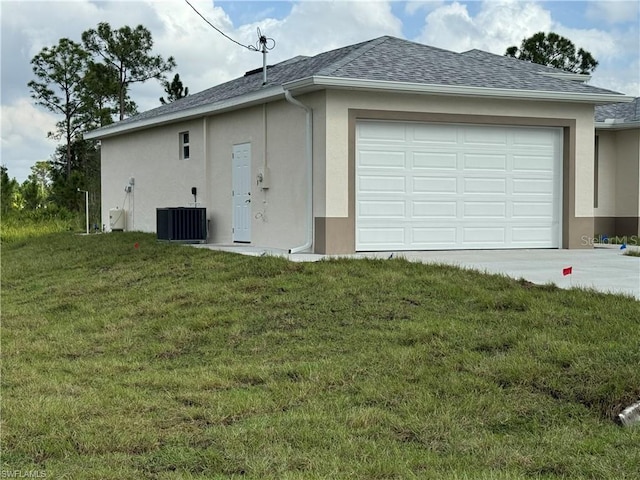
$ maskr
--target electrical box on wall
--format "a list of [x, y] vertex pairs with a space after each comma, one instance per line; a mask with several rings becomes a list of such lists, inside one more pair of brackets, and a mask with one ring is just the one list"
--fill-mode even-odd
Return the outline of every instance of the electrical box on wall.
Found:
[[269, 188], [270, 184], [270, 176], [269, 169], [270, 168], [266, 167], [264, 168], [259, 170], [259, 171], [256, 177], [256, 183], [258, 187], [264, 190]]

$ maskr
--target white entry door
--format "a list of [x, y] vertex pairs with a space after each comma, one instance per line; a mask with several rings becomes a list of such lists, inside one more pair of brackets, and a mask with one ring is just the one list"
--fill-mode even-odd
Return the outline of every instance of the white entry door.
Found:
[[232, 238], [234, 242], [251, 243], [251, 220], [252, 216], [251, 197], [251, 143], [246, 143], [233, 146], [232, 165], [232, 178], [233, 232]]
[[561, 244], [561, 211], [562, 145], [561, 130], [556, 128], [429, 124], [405, 122], [360, 121], [357, 125], [356, 154], [356, 250], [381, 250], [497, 249], [514, 248], [559, 248]]

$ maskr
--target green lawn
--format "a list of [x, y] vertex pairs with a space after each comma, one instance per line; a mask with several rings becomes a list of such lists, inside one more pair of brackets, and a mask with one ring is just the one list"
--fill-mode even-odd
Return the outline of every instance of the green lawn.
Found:
[[202, 479], [221, 478], [282, 479], [519, 479], [523, 478], [638, 479], [640, 461], [640, 428], [623, 428], [612, 422], [618, 412], [640, 398], [639, 302], [624, 297], [577, 290], [569, 291], [439, 266], [415, 264], [402, 260], [336, 260], [302, 264], [271, 257], [250, 257], [157, 243], [152, 235], [133, 233], [81, 236], [66, 233], [19, 239], [2, 245], [2, 471], [39, 471], [54, 479]]

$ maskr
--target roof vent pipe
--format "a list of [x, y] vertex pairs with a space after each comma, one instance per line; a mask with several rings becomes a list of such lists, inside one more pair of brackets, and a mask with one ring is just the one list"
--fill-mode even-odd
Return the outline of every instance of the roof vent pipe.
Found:
[[289, 91], [285, 89], [284, 91], [285, 97], [288, 102], [305, 110], [306, 116], [306, 141], [305, 150], [307, 169], [307, 206], [306, 210], [307, 232], [307, 241], [302, 245], [289, 249], [290, 254], [296, 253], [312, 249], [314, 232], [313, 231], [313, 118], [312, 114], [313, 110], [309, 107], [293, 97]]

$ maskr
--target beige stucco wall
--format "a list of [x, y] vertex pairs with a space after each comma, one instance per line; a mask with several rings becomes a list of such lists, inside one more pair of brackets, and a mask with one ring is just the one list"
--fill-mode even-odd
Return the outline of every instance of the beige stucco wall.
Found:
[[348, 109], [361, 109], [458, 114], [463, 115], [487, 115], [571, 119], [576, 120], [575, 217], [593, 217], [593, 162], [594, 148], [593, 106], [584, 104], [514, 100], [501, 100], [405, 94], [386, 94], [336, 90], [327, 92], [326, 122], [327, 130], [326, 169], [327, 184], [326, 217], [344, 217], [348, 215], [348, 182], [347, 178], [348, 122]]
[[[306, 171], [305, 156], [305, 111], [282, 100], [264, 106], [258, 106], [207, 118], [208, 177], [210, 197], [208, 209], [212, 227], [209, 241], [213, 243], [232, 243], [232, 154], [234, 145], [251, 143], [252, 210], [251, 243], [262, 246], [287, 249], [304, 243], [305, 233], [304, 215], [306, 203], [306, 188], [304, 177]], [[257, 174], [267, 166], [269, 172], [268, 189], [261, 188], [257, 183]]]
[[636, 217], [640, 215], [640, 129], [618, 130], [610, 130], [602, 129], [597, 132], [599, 149], [598, 154], [598, 206], [595, 210], [597, 217]]
[[616, 141], [617, 149], [616, 153], [618, 166], [616, 178], [616, 216], [623, 217], [629, 216], [634, 217], [640, 217], [640, 129], [632, 129], [628, 130], [621, 130], [616, 132]]
[[[102, 222], [109, 230], [109, 210], [118, 207], [127, 210], [126, 229], [153, 232], [156, 228], [156, 207], [192, 206], [194, 200], [190, 188], [197, 187], [199, 195], [198, 202], [206, 187], [204, 176], [204, 155], [202, 137], [202, 120], [194, 120], [105, 139], [101, 141]], [[179, 132], [190, 131], [190, 158], [186, 160], [179, 160]], [[131, 193], [127, 194], [125, 190], [131, 176], [136, 180]]]
[[598, 131], [598, 170], [597, 174], [598, 188], [598, 206], [595, 210], [595, 215], [599, 217], [616, 216], [616, 174], [617, 170], [616, 151], [616, 133], [611, 131]]
[[[192, 186], [198, 189], [198, 206], [206, 207], [209, 221], [209, 242], [223, 244], [232, 243], [232, 154], [234, 145], [249, 143], [251, 147], [251, 243], [262, 246], [286, 249], [303, 244], [307, 238], [306, 214], [307, 190], [305, 179], [307, 166], [305, 154], [306, 128], [304, 110], [283, 100], [215, 116], [154, 128], [103, 140], [102, 145], [103, 223], [109, 226], [109, 209], [124, 206], [128, 214], [127, 229], [154, 232], [156, 228], [156, 207], [193, 206]], [[316, 139], [324, 138], [323, 95], [307, 95], [304, 101], [314, 105], [319, 119]], [[190, 131], [190, 160], [179, 160], [179, 132]], [[266, 166], [270, 172], [267, 190], [257, 184], [257, 176]], [[134, 191], [128, 195], [123, 191], [130, 177], [135, 177]], [[316, 152], [320, 160], [324, 155], [324, 141], [317, 141]], [[320, 166], [317, 181], [324, 182]]]

